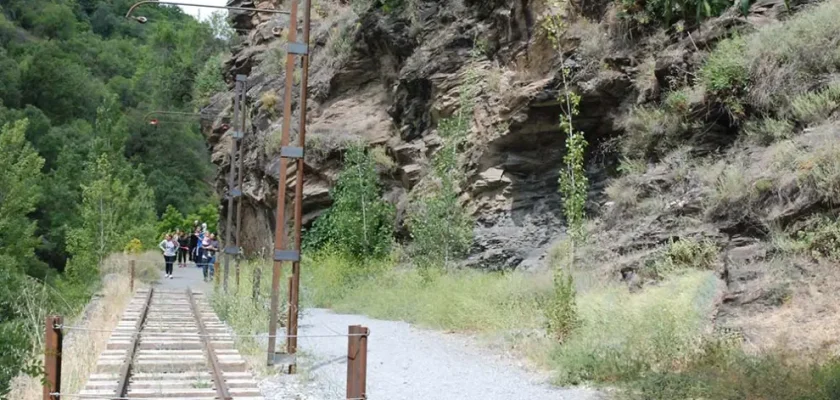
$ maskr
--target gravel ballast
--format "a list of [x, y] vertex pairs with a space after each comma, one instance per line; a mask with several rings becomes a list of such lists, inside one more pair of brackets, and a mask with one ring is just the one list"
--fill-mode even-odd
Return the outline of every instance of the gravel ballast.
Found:
[[[374, 400], [426, 399], [453, 400], [509, 400], [513, 399], [546, 400], [591, 400], [600, 399], [596, 391], [580, 388], [570, 389], [558, 388], [547, 383], [546, 377], [524, 370], [507, 357], [499, 354], [466, 336], [416, 328], [404, 322], [378, 320], [362, 316], [337, 314], [324, 309], [307, 309], [301, 321], [300, 336], [346, 334], [348, 325], [362, 325], [369, 328], [367, 386], [368, 398]], [[300, 337], [299, 341], [301, 374], [297, 376], [278, 376], [266, 379], [261, 386], [266, 399], [343, 399], [345, 394], [347, 337], [313, 338]]]

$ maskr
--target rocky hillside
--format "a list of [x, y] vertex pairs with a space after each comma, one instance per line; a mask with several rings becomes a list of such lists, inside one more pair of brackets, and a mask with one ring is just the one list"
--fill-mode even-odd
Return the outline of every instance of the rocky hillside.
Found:
[[[530, 269], [544, 267], [549, 247], [563, 236], [562, 202], [556, 184], [565, 148], [559, 125], [562, 70], [569, 71], [573, 91], [582, 96], [576, 123], [589, 140], [588, 171], [592, 185], [588, 207], [590, 240], [578, 263], [605, 281], [626, 281], [632, 290], [656, 284], [667, 268], [689, 266], [717, 271], [726, 288], [717, 318], [719, 327], [737, 329], [755, 346], [770, 346], [792, 338], [796, 348], [811, 349], [837, 345], [827, 342], [836, 315], [835, 264], [840, 235], [833, 212], [840, 176], [837, 151], [840, 57], [838, 53], [840, 5], [834, 0], [817, 5], [786, 5], [782, 0], [759, 0], [744, 10], [730, 9], [697, 25], [688, 21], [634, 26], [612, 2], [568, 3], [568, 11], [547, 0], [489, 0], [337, 1], [315, 0], [304, 209], [307, 224], [330, 206], [328, 192], [341, 167], [341, 153], [348, 143], [360, 140], [379, 150], [378, 161], [389, 199], [403, 211], [413, 191], [421, 190], [431, 156], [440, 145], [437, 122], [455, 112], [463, 82], [475, 82], [473, 124], [459, 160], [467, 178], [460, 199], [476, 218], [475, 239], [467, 265], [487, 269]], [[239, 13], [232, 17], [237, 29], [248, 34], [227, 63], [228, 82], [237, 74], [248, 75], [249, 130], [246, 136], [243, 237], [245, 248], [255, 253], [272, 247], [278, 172], [285, 20]], [[232, 114], [228, 108], [207, 131], [219, 172], [216, 191], [225, 194], [230, 138], [220, 127]], [[551, 42], [542, 22], [550, 15], [563, 15], [564, 22], [558, 43]], [[282, 1], [230, 0], [229, 5], [283, 7]], [[792, 324], [806, 324], [797, 332], [777, 328]], [[216, 95], [229, 104], [232, 92]]]

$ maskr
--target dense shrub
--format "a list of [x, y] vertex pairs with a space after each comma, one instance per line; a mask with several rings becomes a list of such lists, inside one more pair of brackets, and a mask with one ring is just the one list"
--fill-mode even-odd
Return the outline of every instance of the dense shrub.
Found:
[[755, 33], [742, 37], [738, 36], [722, 41], [711, 54], [699, 73], [700, 81], [710, 93], [723, 100], [731, 100], [732, 96], [739, 97], [757, 109], [769, 113], [784, 113], [791, 105], [791, 99], [808, 91], [825, 76], [834, 72], [840, 67], [840, 53], [827, 49], [836, 49], [840, 43], [840, 27], [836, 22], [840, 17], [840, 2], [831, 1], [820, 4], [784, 22], [767, 25]]
[[707, 18], [718, 16], [732, 4], [728, 1], [720, 0], [655, 0], [651, 1], [629, 0], [618, 0], [617, 5], [622, 17], [628, 18], [641, 25], [668, 25], [678, 20], [697, 22]]
[[306, 235], [307, 246], [317, 248], [329, 247], [359, 258], [373, 258], [385, 256], [390, 252], [393, 241], [394, 208], [382, 198], [382, 189], [376, 169], [376, 164], [371, 154], [359, 144], [354, 144], [346, 151], [343, 169], [330, 195], [334, 203], [327, 212], [316, 221], [311, 232]]

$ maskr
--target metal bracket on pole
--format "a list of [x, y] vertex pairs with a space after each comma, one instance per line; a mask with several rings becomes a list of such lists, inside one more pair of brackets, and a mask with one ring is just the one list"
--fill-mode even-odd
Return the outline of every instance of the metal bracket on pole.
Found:
[[274, 255], [274, 261], [281, 261], [300, 262], [300, 252], [293, 250], [275, 250]]
[[308, 54], [308, 46], [305, 44], [297, 42], [291, 42], [287, 44], [287, 52], [291, 54], [295, 54], [304, 55]]
[[224, 249], [224, 253], [226, 254], [235, 255], [239, 255], [241, 252], [239, 247], [235, 247], [231, 246], [233, 247], [225, 247]]
[[302, 147], [286, 146], [282, 146], [281, 149], [280, 156], [285, 158], [289, 158], [296, 159], [304, 158], [304, 150]]

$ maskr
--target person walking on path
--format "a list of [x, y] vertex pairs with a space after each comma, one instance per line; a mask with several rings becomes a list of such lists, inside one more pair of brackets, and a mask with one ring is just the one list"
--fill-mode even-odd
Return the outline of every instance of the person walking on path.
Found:
[[185, 234], [185, 232], [179, 230], [179, 234], [177, 242], [179, 246], [178, 253], [178, 259], [179, 267], [182, 268], [186, 267], [186, 266], [191, 238]]
[[167, 234], [165, 239], [159, 244], [159, 248], [163, 251], [165, 263], [165, 273], [166, 278], [172, 279], [173, 269], [173, 264], [175, 261], [178, 245], [171, 234]]
[[212, 280], [214, 273], [215, 256], [218, 249], [219, 244], [212, 233], [208, 233], [203, 242], [202, 247], [204, 254], [204, 264], [203, 273], [205, 281]]
[[205, 236], [205, 234], [200, 228], [196, 230], [197, 245], [195, 251], [195, 262], [197, 267], [202, 268], [205, 262], [204, 257], [204, 252], [203, 248]]
[[201, 261], [196, 259], [196, 250], [200, 243], [198, 237], [198, 225], [197, 227], [198, 220], [196, 223], [191, 232], [189, 239], [189, 261], [197, 263]]

